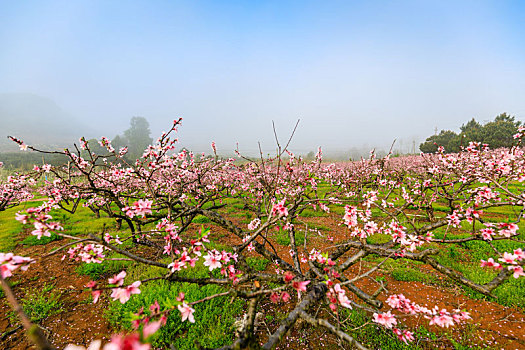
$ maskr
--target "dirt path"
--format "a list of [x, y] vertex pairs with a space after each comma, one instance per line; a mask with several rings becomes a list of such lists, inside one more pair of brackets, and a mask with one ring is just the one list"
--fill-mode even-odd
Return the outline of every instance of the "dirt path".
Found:
[[[53, 286], [50, 293], [59, 294], [62, 305], [55, 315], [50, 316], [40, 323], [49, 339], [56, 348], [62, 349], [69, 344], [88, 344], [95, 339], [107, 339], [112, 332], [111, 328], [102, 315], [107, 305], [103, 299], [97, 304], [92, 304], [89, 291], [84, 291], [84, 287], [89, 280], [88, 276], [81, 276], [74, 271], [79, 264], [60, 260], [62, 255], [58, 254], [33, 264], [24, 272], [17, 270], [14, 275], [8, 280], [13, 285], [13, 290], [19, 301], [29, 294], [40, 291], [44, 286]], [[0, 349], [34, 349], [27, 339], [22, 328], [9, 335], [0, 339]], [[19, 327], [19, 323], [14, 318], [5, 298], [0, 298], [0, 333], [4, 334]], [[17, 247], [16, 254], [36, 258], [59, 246], [59, 242], [53, 242], [45, 246]]]
[[[60, 312], [45, 319], [41, 323], [53, 345], [60, 349], [71, 343], [85, 345], [96, 339], [107, 339], [114, 331], [103, 317], [103, 313], [108, 304], [107, 296], [102, 298], [98, 304], [91, 304], [89, 292], [83, 290], [90, 277], [78, 275], [75, 270], [79, 264], [61, 260], [61, 255], [57, 254], [49, 258], [31, 265], [26, 272], [16, 271], [15, 276], [9, 279], [11, 284], [16, 283], [13, 289], [19, 300], [29, 293], [38, 289], [45, 285], [53, 285], [52, 291], [61, 295], [62, 306]], [[464, 338], [464, 343], [497, 349], [525, 349], [525, 315], [521, 311], [503, 306], [493, 302], [469, 299], [458, 289], [420, 283], [398, 281], [378, 272], [371, 277], [383, 276], [388, 281], [388, 293], [383, 293], [382, 300], [391, 294], [403, 293], [408, 298], [419, 304], [430, 307], [435, 305], [450, 310], [456, 308], [468, 310], [474, 318], [461, 327], [446, 329], [428, 326], [428, 320], [415, 318], [405, 319], [406, 323], [414, 329], [421, 325], [440, 335], [451, 335], [453, 339]], [[336, 349], [338, 343], [336, 338], [321, 331], [313, 331], [307, 327], [297, 326], [287, 337], [287, 342], [279, 348], [302, 349], [318, 349], [323, 343], [323, 348]], [[0, 349], [28, 349], [32, 348], [20, 328], [8, 336], [0, 338]], [[324, 225], [330, 229], [330, 234], [336, 242], [345, 238], [347, 233], [343, 227], [337, 225], [337, 221], [330, 217], [302, 219]], [[0, 332], [3, 334], [17, 328], [19, 324], [10, 316], [10, 310], [6, 304], [5, 298], [0, 298]], [[59, 246], [60, 242], [54, 242], [45, 246], [18, 246], [15, 252], [20, 255], [36, 258]], [[308, 245], [325, 251], [335, 244], [312, 232], [309, 237]], [[212, 232], [221, 243], [240, 243], [229, 241], [231, 236], [221, 229], [213, 226]], [[273, 244], [279, 254], [291, 262], [289, 247]], [[363, 290], [370, 292], [378, 287], [370, 281], [363, 281], [358, 284]], [[443, 343], [430, 344], [430, 348], [450, 348], [450, 342]], [[350, 277], [358, 272], [358, 266], [348, 272]], [[269, 330], [262, 326], [259, 334], [267, 334]]]
[[[389, 295], [402, 293], [408, 298], [423, 306], [432, 307], [436, 305], [449, 311], [456, 308], [463, 309], [471, 313], [472, 319], [461, 326], [447, 329], [428, 325], [428, 319], [411, 317], [405, 319], [406, 324], [415, 330], [420, 325], [446, 338], [448, 334], [453, 339], [463, 339], [464, 343], [468, 343], [476, 346], [494, 349], [525, 349], [525, 315], [522, 311], [504, 306], [494, 302], [472, 299], [461, 293], [459, 286], [447, 287], [425, 284], [418, 282], [407, 282], [395, 280], [389, 275], [376, 272], [371, 275], [372, 278], [383, 277], [387, 280], [388, 293], [383, 292], [379, 298], [383, 302]], [[313, 223], [327, 227], [335, 243], [348, 237], [346, 229], [338, 224], [339, 217], [332, 214], [325, 217], [302, 218], [303, 221]], [[315, 233], [309, 233], [308, 249], [314, 248], [323, 251], [329, 251], [335, 244], [326, 239], [326, 231], [322, 236]], [[378, 285], [369, 281], [363, 280], [356, 284], [370, 295], [377, 289]], [[287, 262], [292, 263], [288, 247], [273, 243], [279, 256], [284, 257]], [[286, 348], [306, 349], [310, 347], [308, 344], [316, 344], [316, 336], [310, 336], [307, 345], [303, 343], [298, 347], [288, 345]], [[221, 242], [227, 244], [229, 236], [220, 228], [213, 227], [212, 231], [219, 232]], [[292, 332], [289, 336], [293, 345], [293, 340], [304, 339], [305, 333]], [[351, 278], [357, 275], [360, 267], [356, 265], [347, 271], [347, 277]], [[448, 341], [441, 344], [437, 342], [430, 347], [448, 349], [452, 344]], [[428, 270], [439, 278], [447, 279], [427, 265]], [[327, 343], [338, 344], [332, 337], [327, 337]], [[388, 305], [384, 308], [385, 312], [390, 309]], [[232, 243], [240, 243], [236, 241]]]

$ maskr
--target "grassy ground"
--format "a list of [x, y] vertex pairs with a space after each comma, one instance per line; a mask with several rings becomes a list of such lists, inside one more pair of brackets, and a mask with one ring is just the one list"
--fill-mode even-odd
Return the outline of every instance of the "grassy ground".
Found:
[[[133, 313], [142, 307], [147, 307], [157, 301], [161, 304], [161, 309], [173, 308], [174, 311], [169, 314], [166, 325], [155, 335], [153, 343], [155, 347], [167, 348], [171, 344], [178, 349], [192, 349], [202, 346], [209, 348], [219, 347], [228, 344], [233, 340], [235, 319], [243, 314], [245, 303], [240, 300], [231, 301], [228, 297], [215, 298], [208, 302], [195, 305], [195, 323], [181, 322], [180, 314], [174, 306], [176, 298], [180, 292], [185, 292], [185, 301], [192, 302], [225, 291], [220, 287], [213, 285], [202, 286], [186, 283], [171, 283], [164, 281], [154, 281], [141, 286], [141, 293], [130, 299], [127, 303], [111, 302], [106, 314], [112, 324], [116, 327], [131, 330], [131, 322], [133, 318]], [[129, 281], [160, 276], [159, 268], [141, 266], [132, 266], [128, 269]], [[209, 270], [200, 263], [194, 269], [181, 271], [180, 275], [195, 278], [200, 278], [208, 276]]]
[[[219, 298], [195, 307], [196, 324], [181, 323], [179, 313], [175, 310], [168, 320], [168, 324], [156, 336], [154, 346], [163, 347], [173, 343], [177, 349], [190, 349], [199, 344], [206, 347], [217, 347], [232, 341], [234, 320], [242, 315], [245, 305], [240, 301], [231, 302], [229, 298]], [[105, 314], [114, 325], [125, 330], [131, 329], [132, 313], [157, 301], [164, 307], [170, 307], [179, 292], [183, 291], [190, 302], [221, 291], [220, 287], [213, 286], [201, 287], [184, 283], [169, 283], [162, 281], [154, 281], [142, 286], [140, 295], [133, 296], [128, 303], [111, 302]], [[518, 242], [493, 241], [492, 246], [486, 242], [473, 241], [459, 244], [434, 245], [441, 250], [437, 258], [439, 262], [460, 272], [477, 283], [487, 283], [497, 274], [493, 270], [480, 267], [480, 260], [498, 256], [492, 247], [502, 251], [510, 251], [521, 246]], [[350, 334], [371, 348], [392, 349], [420, 349], [418, 344], [405, 345], [383, 329], [367, 322], [370, 317], [353, 310], [347, 316], [352, 326], [347, 329]], [[157, 276], [161, 274], [158, 268], [140, 266], [131, 262], [119, 261], [106, 261], [102, 264], [82, 264], [77, 269], [77, 273], [100, 281], [126, 268], [128, 272], [127, 281]], [[67, 233], [74, 235], [100, 232], [104, 229], [115, 230], [114, 221], [109, 218], [97, 218], [88, 208], [80, 207], [74, 215], [55, 210], [50, 214], [63, 224]], [[24, 207], [15, 207], [0, 213], [0, 252], [12, 251], [18, 244], [32, 245], [45, 243], [59, 238], [54, 236], [39, 241], [33, 235], [22, 239], [20, 234], [25, 227], [14, 219], [15, 213]], [[387, 262], [381, 269], [398, 281], [416, 281], [428, 284], [443, 284], [447, 281], [438, 280], [435, 275], [421, 268], [421, 264], [401, 259]], [[503, 305], [525, 309], [525, 279], [512, 278], [494, 291], [496, 297], [494, 301]], [[48, 290], [43, 293], [32, 291], [33, 298], [23, 301], [25, 307], [35, 310], [35, 315], [61, 309], [59, 302]], [[511, 207], [500, 207], [486, 211], [487, 221], [515, 221], [517, 213]], [[254, 215], [245, 209], [241, 200], [231, 200], [233, 205], [229, 214], [247, 224]], [[443, 237], [452, 238], [467, 237], [472, 228], [467, 225], [453, 232], [446, 232], [446, 228], [437, 229], [434, 233], [437, 238]], [[270, 234], [279, 245], [290, 245], [288, 231], [280, 230]], [[264, 271], [270, 262], [260, 258], [249, 258], [248, 262], [256, 271]], [[189, 274], [193, 277], [207, 276], [209, 272], [202, 265], [195, 269], [182, 271], [181, 274]], [[327, 213], [306, 209], [299, 215], [303, 218], [328, 217]], [[431, 341], [437, 336], [421, 327], [418, 331], [419, 337]], [[389, 240], [388, 235], [375, 235], [367, 239], [371, 243], [383, 243]], [[463, 292], [471, 298], [488, 298], [466, 287], [461, 287]], [[328, 233], [331, 229], [324, 224], [310, 223], [309, 227]], [[192, 222], [198, 224], [210, 224], [210, 220], [203, 216], [196, 216]], [[42, 300], [56, 301], [52, 310], [44, 310]], [[299, 246], [304, 243], [304, 235], [298, 231], [296, 241]], [[520, 223], [520, 239], [525, 239], [525, 223]], [[447, 215], [438, 203], [434, 210], [441, 216]], [[338, 215], [343, 213], [340, 207], [334, 210]], [[370, 256], [365, 260], [374, 261], [377, 257]], [[40, 202], [33, 202], [26, 205], [37, 206]], [[128, 236], [124, 229], [120, 237]], [[216, 249], [226, 248], [216, 243]], [[456, 348], [462, 348], [462, 344], [456, 344]], [[109, 257], [119, 258], [118, 254]]]
[[23, 231], [23, 225], [15, 220], [15, 213], [21, 209], [20, 207], [15, 207], [4, 211], [5, 212], [0, 212], [0, 252], [9, 252], [13, 250], [17, 243], [17, 238], [19, 233]]

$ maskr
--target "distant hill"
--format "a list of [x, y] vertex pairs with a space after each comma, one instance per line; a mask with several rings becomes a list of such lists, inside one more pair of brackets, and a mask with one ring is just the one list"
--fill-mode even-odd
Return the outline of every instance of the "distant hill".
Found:
[[67, 145], [71, 146], [73, 142], [76, 142], [80, 136], [88, 136], [94, 132], [88, 127], [67, 113], [62, 109], [52, 100], [44, 97], [30, 94], [13, 94], [0, 94], [0, 152], [12, 151], [17, 149], [17, 146], [11, 141], [7, 139], [7, 135], [18, 137], [28, 144], [47, 148], [60, 147]]

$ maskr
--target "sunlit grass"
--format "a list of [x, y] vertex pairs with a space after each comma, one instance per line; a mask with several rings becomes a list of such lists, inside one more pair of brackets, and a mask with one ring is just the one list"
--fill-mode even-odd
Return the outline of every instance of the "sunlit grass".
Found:
[[[215, 285], [200, 286], [188, 283], [172, 283], [161, 280], [144, 284], [140, 287], [141, 293], [133, 296], [125, 305], [117, 301], [112, 302], [106, 314], [111, 324], [125, 330], [132, 330], [131, 323], [131, 315], [136, 312], [142, 307], [146, 308], [157, 300], [163, 309], [174, 309], [169, 315], [166, 324], [156, 334], [153, 341], [155, 347], [167, 347], [172, 346], [177, 349], [194, 349], [198, 345], [210, 348], [220, 347], [229, 343], [233, 340], [234, 329], [233, 325], [237, 317], [242, 317], [245, 302], [238, 299], [232, 302], [229, 297], [220, 297], [194, 306], [196, 323], [182, 322], [180, 313], [174, 306], [180, 292], [185, 292], [185, 299], [189, 302], [196, 301], [208, 296], [222, 292], [224, 289]], [[162, 272], [156, 267], [136, 266], [127, 270], [129, 281], [159, 276]], [[178, 273], [184, 277], [201, 278], [209, 276], [209, 270], [200, 263], [194, 268], [182, 271]]]
[[24, 230], [24, 225], [19, 222], [15, 219], [15, 215], [18, 211], [22, 211], [29, 207], [33, 207], [38, 206], [43, 202], [36, 201], [32, 202], [26, 202], [21, 205], [0, 212], [0, 252], [8, 252], [13, 250], [21, 236], [21, 234]]

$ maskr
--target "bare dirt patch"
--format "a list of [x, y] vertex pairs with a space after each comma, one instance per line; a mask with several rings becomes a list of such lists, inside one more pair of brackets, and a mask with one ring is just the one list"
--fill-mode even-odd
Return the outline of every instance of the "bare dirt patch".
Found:
[[[95, 339], [107, 339], [113, 330], [103, 316], [107, 301], [103, 300], [96, 304], [92, 303], [89, 291], [85, 291], [85, 285], [91, 280], [86, 276], [81, 276], [74, 271], [79, 263], [61, 261], [62, 254], [56, 254], [45, 259], [39, 260], [30, 266], [28, 270], [24, 272], [17, 270], [14, 276], [9, 279], [16, 297], [19, 301], [26, 296], [29, 292], [37, 290], [45, 285], [53, 285], [52, 293], [60, 293], [61, 306], [57, 313], [46, 318], [40, 322], [45, 333], [54, 346], [61, 349], [70, 344], [88, 344]], [[0, 331], [3, 336], [6, 332], [11, 334], [0, 339], [0, 349], [31, 349], [35, 348], [26, 338], [25, 333], [12, 313], [5, 298], [0, 298]], [[60, 246], [60, 242], [53, 242], [45, 246], [18, 246], [15, 250], [16, 254], [36, 258]]]

